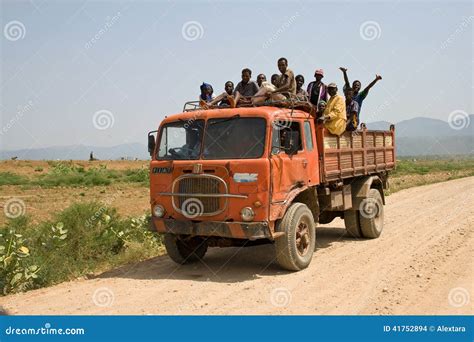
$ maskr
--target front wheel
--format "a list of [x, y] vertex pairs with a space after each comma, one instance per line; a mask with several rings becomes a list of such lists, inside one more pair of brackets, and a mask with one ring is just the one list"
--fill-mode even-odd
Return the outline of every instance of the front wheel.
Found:
[[278, 226], [277, 231], [285, 232], [285, 235], [276, 239], [275, 243], [276, 257], [277, 261], [282, 268], [292, 271], [298, 271], [307, 267], [311, 262], [313, 254], [315, 248], [316, 236], [314, 219], [312, 213], [306, 205], [302, 203], [293, 203], [287, 210], [283, 218]]
[[168, 256], [174, 261], [179, 264], [183, 264], [195, 262], [201, 260], [207, 252], [208, 246], [207, 241], [202, 238], [198, 237], [185, 237], [173, 234], [167, 233], [164, 238], [164, 243]]

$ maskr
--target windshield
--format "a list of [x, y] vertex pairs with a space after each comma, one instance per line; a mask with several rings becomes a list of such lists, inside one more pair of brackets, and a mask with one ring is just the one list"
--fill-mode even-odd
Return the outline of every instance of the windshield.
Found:
[[210, 119], [207, 124], [204, 136], [204, 144], [202, 156], [203, 159], [245, 159], [258, 158], [263, 155], [265, 143], [266, 123], [265, 119], [261, 118], [243, 118], [237, 115], [229, 118]]
[[179, 121], [166, 124], [162, 127], [158, 152], [158, 159], [183, 160], [198, 159], [200, 154], [201, 145], [203, 133], [204, 120], [197, 120], [193, 121]]

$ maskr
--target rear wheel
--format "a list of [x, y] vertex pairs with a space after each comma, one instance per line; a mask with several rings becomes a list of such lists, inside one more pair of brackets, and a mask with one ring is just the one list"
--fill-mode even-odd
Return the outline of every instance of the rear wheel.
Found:
[[164, 244], [166, 248], [167, 253], [172, 260], [179, 264], [183, 264], [195, 262], [203, 258], [207, 251], [208, 247], [207, 241], [205, 239], [198, 237], [185, 237], [173, 234], [167, 233], [164, 238]]
[[383, 204], [382, 198], [380, 192], [376, 189], [370, 189], [369, 193], [366, 199], [363, 200], [359, 208], [360, 208], [359, 212], [360, 226], [362, 234], [365, 238], [378, 238], [383, 230], [383, 221], [384, 217]]
[[310, 264], [315, 247], [316, 235], [314, 218], [312, 213], [306, 205], [302, 203], [293, 203], [287, 210], [283, 218], [279, 224], [277, 230], [286, 233], [275, 240], [276, 257], [279, 264], [282, 268], [292, 271], [296, 271], [304, 269]]

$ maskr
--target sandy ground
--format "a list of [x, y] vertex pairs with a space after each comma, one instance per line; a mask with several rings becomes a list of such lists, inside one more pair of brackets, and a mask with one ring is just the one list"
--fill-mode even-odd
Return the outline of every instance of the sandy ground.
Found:
[[201, 264], [178, 266], [164, 256], [111, 271], [94, 278], [74, 281], [47, 288], [1, 298], [0, 304], [12, 314], [414, 314], [473, 314], [473, 277], [474, 177], [402, 190], [388, 197], [385, 209], [385, 227], [381, 238], [373, 240], [357, 240], [346, 237], [343, 222], [339, 219], [317, 229], [317, 249], [309, 269], [294, 274], [280, 270], [274, 262], [274, 252], [272, 246], [218, 249], [212, 249]]

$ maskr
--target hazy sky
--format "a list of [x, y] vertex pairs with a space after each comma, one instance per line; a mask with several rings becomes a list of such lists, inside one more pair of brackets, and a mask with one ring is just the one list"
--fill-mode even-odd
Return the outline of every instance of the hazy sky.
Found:
[[364, 87], [378, 73], [384, 77], [371, 91], [362, 108], [361, 120], [367, 122], [382, 120], [396, 122], [418, 116], [437, 118], [447, 121], [450, 113], [457, 110], [473, 114], [473, 1], [416, 2], [400, 1], [375, 2], [371, 1], [331, 2], [307, 1], [280, 2], [204, 1], [40, 1], [1, 1], [1, 96], [0, 149], [32, 148], [76, 144], [109, 146], [127, 142], [146, 142], [146, 133], [156, 128], [165, 115], [180, 112], [185, 101], [197, 99], [200, 84], [204, 81], [211, 83], [217, 93], [223, 91], [225, 80], [239, 81], [241, 68], [252, 68], [254, 78], [263, 71], [268, 77], [277, 71], [277, 58], [287, 56], [291, 70], [304, 75], [308, 84], [316, 68], [323, 68], [325, 73], [324, 83], [336, 82], [342, 91], [343, 79], [338, 66], [346, 66], [351, 80], [360, 79]]

